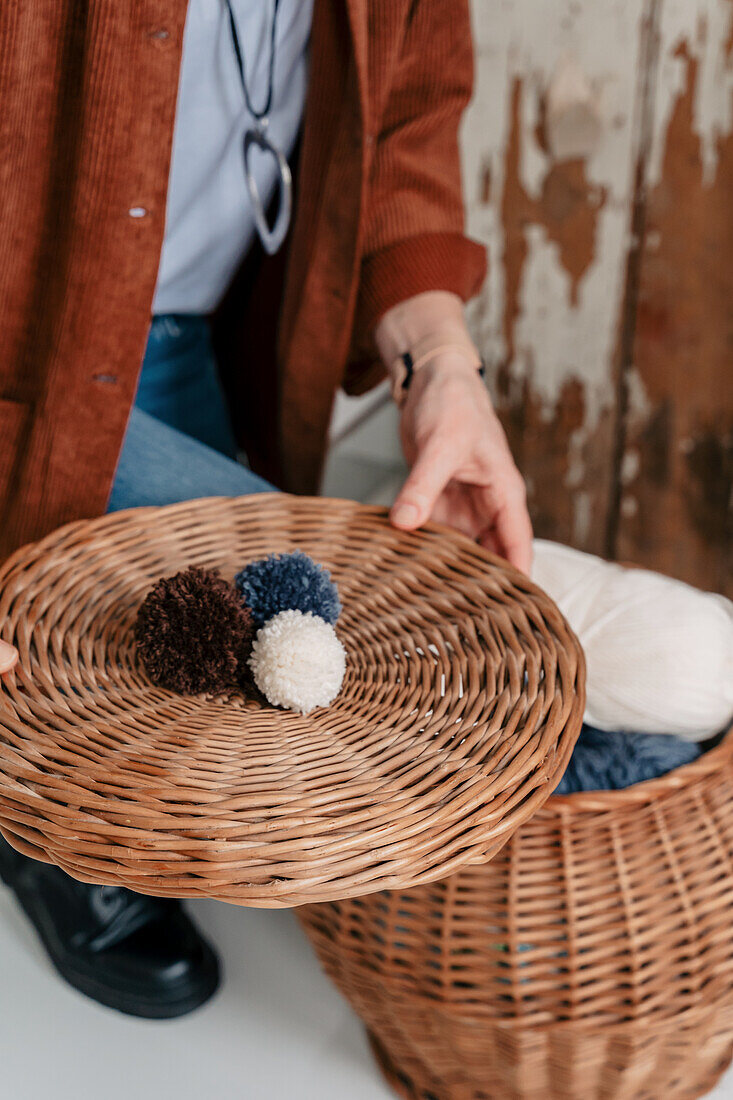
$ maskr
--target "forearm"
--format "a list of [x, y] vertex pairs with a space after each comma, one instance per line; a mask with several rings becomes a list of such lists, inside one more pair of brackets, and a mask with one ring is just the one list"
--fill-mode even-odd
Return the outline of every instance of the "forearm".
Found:
[[442, 347], [455, 352], [455, 358], [474, 363], [480, 358], [465, 323], [463, 302], [457, 295], [446, 291], [428, 291], [403, 301], [385, 313], [375, 328], [375, 341], [380, 354], [388, 370], [392, 371], [394, 365], [404, 353], [409, 352], [415, 360]]

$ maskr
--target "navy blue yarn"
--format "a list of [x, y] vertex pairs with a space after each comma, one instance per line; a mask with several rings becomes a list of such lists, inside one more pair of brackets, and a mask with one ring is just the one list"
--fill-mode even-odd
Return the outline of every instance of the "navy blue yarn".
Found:
[[606, 732], [584, 724], [563, 778], [555, 791], [556, 795], [585, 791], [622, 790], [642, 781], [657, 778], [676, 768], [694, 761], [701, 753], [700, 746], [670, 735]]
[[326, 569], [299, 549], [291, 553], [279, 555], [275, 554], [248, 564], [235, 577], [236, 588], [245, 603], [251, 610], [255, 623], [259, 627], [279, 612], [291, 609], [314, 613], [330, 624], [335, 624], [341, 611], [337, 588]]

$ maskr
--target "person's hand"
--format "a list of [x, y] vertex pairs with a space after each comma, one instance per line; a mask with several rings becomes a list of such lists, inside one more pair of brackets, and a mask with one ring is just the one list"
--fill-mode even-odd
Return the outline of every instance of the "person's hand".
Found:
[[14, 668], [17, 662], [18, 656], [17, 650], [14, 647], [3, 641], [0, 641], [0, 676], [4, 676]]
[[513, 460], [507, 441], [478, 370], [464, 356], [446, 349], [414, 374], [402, 412], [400, 429], [404, 454], [412, 469], [391, 510], [390, 518], [397, 528], [415, 530], [430, 518], [459, 529], [524, 572], [530, 571], [532, 548], [532, 528], [527, 508], [524, 482]]
[[402, 401], [405, 351], [409, 351], [413, 364], [413, 374], [402, 409], [400, 428], [403, 450], [412, 469], [390, 513], [394, 526], [407, 530], [416, 529], [430, 518], [457, 528], [527, 573], [531, 564], [532, 534], [524, 483], [514, 463], [506, 439], [478, 370], [479, 356], [466, 326], [462, 300], [452, 292], [426, 291], [396, 304], [382, 316], [375, 328], [375, 343], [391, 377], [396, 400]]

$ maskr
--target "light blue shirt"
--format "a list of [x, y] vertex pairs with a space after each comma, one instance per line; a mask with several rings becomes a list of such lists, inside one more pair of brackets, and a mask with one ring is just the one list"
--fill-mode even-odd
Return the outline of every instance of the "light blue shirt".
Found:
[[[253, 122], [246, 106], [235, 57], [227, 11], [223, 0], [188, 0], [167, 201], [165, 234], [153, 307], [153, 313], [209, 313], [216, 307], [256, 234], [243, 168], [243, 134]], [[303, 116], [307, 78], [307, 50], [314, 0], [281, 0], [277, 18], [273, 96], [268, 131], [269, 137], [287, 156], [292, 152]], [[259, 111], [267, 101], [270, 42], [274, 0], [232, 0], [251, 103]], [[265, 206], [273, 195], [278, 176], [275, 160], [254, 148], [249, 158]]]

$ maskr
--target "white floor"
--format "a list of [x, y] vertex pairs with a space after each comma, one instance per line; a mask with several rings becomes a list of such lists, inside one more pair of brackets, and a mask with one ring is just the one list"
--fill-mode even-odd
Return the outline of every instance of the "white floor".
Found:
[[201, 927], [220, 950], [226, 970], [222, 990], [207, 1006], [181, 1021], [153, 1022], [134, 1020], [98, 1006], [67, 986], [52, 971], [28, 922], [6, 889], [0, 886], [0, 1097], [5, 1100], [258, 1100], [386, 1100], [393, 1096], [374, 1067], [359, 1022], [322, 973], [291, 912], [248, 911], [214, 902], [200, 902], [191, 907]]
[[[360, 1023], [323, 975], [292, 913], [242, 910], [214, 902], [199, 902], [191, 909], [202, 927], [221, 952], [226, 970], [223, 988], [210, 1004], [184, 1020], [162, 1023], [132, 1020], [98, 1006], [65, 985], [53, 974], [31, 929], [7, 890], [0, 887], [0, 1097], [4, 1100], [246, 1100], [389, 1100], [393, 1097], [372, 1062]], [[713, 1094], [714, 1100], [733, 1100], [733, 1073]]]

